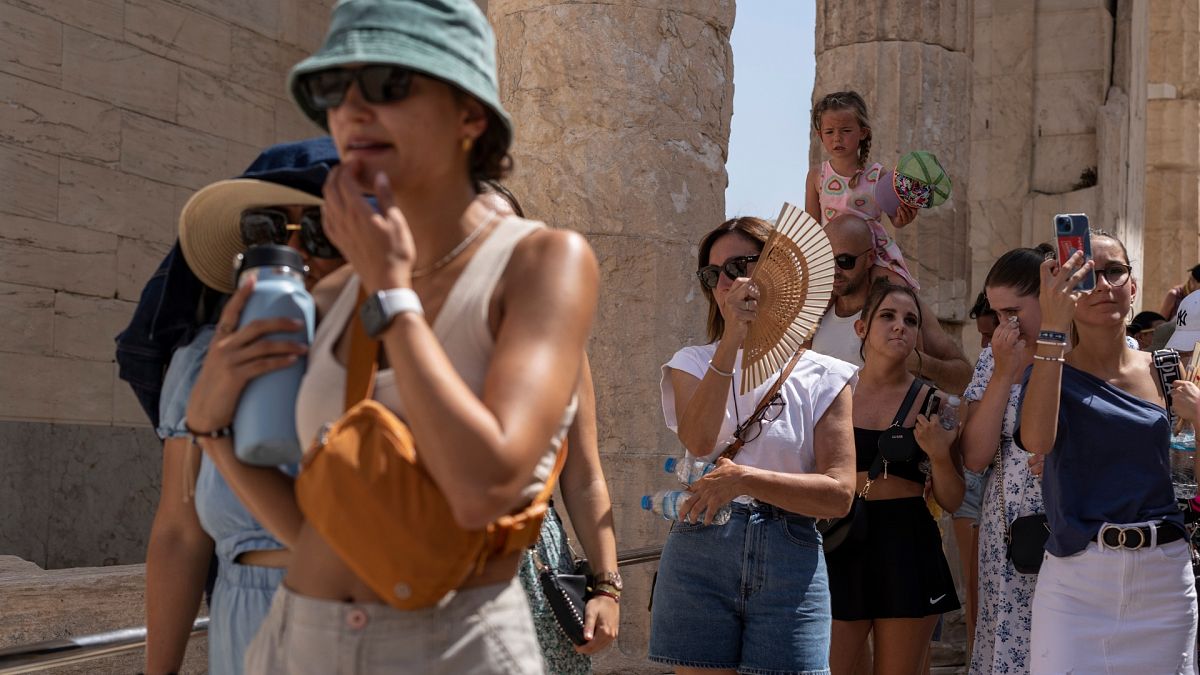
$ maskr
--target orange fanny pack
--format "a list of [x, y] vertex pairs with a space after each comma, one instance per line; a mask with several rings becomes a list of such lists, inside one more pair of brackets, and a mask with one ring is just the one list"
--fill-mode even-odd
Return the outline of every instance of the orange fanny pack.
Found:
[[560, 449], [553, 469], [538, 497], [521, 511], [500, 518], [481, 530], [465, 530], [455, 523], [448, 500], [423, 467], [409, 428], [384, 406], [371, 399], [379, 344], [367, 336], [356, 311], [351, 324], [351, 351], [347, 370], [346, 413], [322, 431], [307, 455], [295, 486], [299, 506], [306, 519], [358, 577], [391, 606], [409, 611], [436, 605], [446, 594], [462, 586], [471, 575], [481, 572], [488, 561], [525, 549], [538, 538], [549, 498], [566, 457], [565, 443]]

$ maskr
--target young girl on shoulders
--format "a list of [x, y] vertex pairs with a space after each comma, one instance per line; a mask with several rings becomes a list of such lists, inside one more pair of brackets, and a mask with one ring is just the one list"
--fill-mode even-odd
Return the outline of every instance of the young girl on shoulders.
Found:
[[[881, 268], [880, 272], [895, 283], [901, 283], [919, 290], [919, 285], [910, 273], [897, 243], [882, 223], [883, 214], [874, 197], [875, 184], [888, 172], [879, 162], [868, 163], [872, 137], [866, 102], [857, 92], [847, 91], [828, 94], [813, 107], [812, 122], [829, 159], [810, 169], [806, 181], [806, 197], [805, 210], [824, 225], [839, 215], [850, 213], [867, 220], [874, 238], [875, 265]], [[916, 210], [901, 203], [892, 224], [895, 228], [903, 228], [916, 218]]]

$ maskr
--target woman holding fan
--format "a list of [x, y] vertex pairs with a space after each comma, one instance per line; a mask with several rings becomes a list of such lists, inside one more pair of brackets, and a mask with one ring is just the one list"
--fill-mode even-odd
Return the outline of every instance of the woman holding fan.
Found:
[[[814, 518], [842, 517], [850, 506], [854, 485], [850, 405], [854, 366], [805, 350], [782, 371], [743, 395], [735, 387], [741, 376], [743, 343], [758, 312], [758, 291], [749, 280], [772, 227], [762, 219], [745, 217], [726, 221], [701, 239], [697, 274], [708, 303], [708, 344], [682, 348], [664, 367], [661, 383], [665, 421], [693, 456], [713, 459], [735, 440], [743, 442], [735, 457], [717, 459], [717, 468], [691, 486], [693, 492], [665, 544], [654, 592], [650, 660], [675, 666], [677, 673], [825, 671], [828, 667], [830, 612], [826, 569]], [[710, 525], [712, 514], [733, 500], [733, 516], [726, 525]]]

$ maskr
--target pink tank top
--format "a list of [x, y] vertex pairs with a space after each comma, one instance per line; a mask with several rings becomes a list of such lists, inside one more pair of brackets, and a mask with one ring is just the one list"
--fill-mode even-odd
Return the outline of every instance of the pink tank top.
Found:
[[874, 191], [877, 183], [886, 172], [881, 164], [875, 163], [863, 170], [856, 184], [852, 187], [853, 177], [842, 176], [835, 171], [828, 160], [821, 164], [819, 175], [819, 198], [823, 225], [843, 214], [853, 214], [866, 221], [874, 237], [876, 265], [895, 272], [913, 288], [919, 290], [919, 285], [909, 271], [898, 244], [882, 223], [883, 214], [874, 197]]

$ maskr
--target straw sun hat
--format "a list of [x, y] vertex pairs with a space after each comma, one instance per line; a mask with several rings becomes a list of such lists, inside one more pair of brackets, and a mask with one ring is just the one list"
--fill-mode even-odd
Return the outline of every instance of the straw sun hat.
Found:
[[272, 146], [264, 151], [242, 176], [208, 185], [193, 195], [182, 209], [179, 224], [180, 246], [187, 264], [204, 284], [223, 293], [231, 293], [235, 290], [234, 261], [237, 255], [245, 250], [240, 231], [240, 218], [243, 211], [252, 208], [289, 205], [308, 206], [322, 204], [322, 188], [329, 171], [338, 162], [335, 148], [328, 137]]

